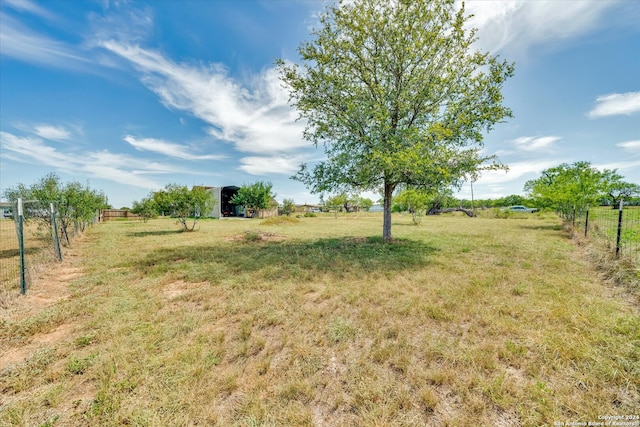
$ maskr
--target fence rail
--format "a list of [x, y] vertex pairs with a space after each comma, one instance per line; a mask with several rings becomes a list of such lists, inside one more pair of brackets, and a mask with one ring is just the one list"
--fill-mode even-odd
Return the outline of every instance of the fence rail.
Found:
[[640, 206], [626, 206], [622, 203], [616, 208], [602, 206], [588, 208], [584, 210], [571, 210], [563, 212], [563, 217], [572, 222], [575, 228], [591, 239], [598, 241], [606, 247], [618, 258], [626, 258], [634, 262], [636, 266], [640, 266]]

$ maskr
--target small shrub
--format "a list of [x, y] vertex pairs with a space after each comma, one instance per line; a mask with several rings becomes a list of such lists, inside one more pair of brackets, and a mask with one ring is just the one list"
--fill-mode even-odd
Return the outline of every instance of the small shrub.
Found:
[[508, 210], [505, 210], [498, 208], [493, 209], [495, 218], [504, 219], [508, 219], [513, 217], [513, 212], [512, 212]]
[[259, 232], [255, 231], [246, 231], [244, 235], [244, 240], [247, 242], [255, 242], [260, 241], [263, 239], [261, 234]]
[[350, 320], [340, 317], [334, 318], [328, 327], [327, 332], [329, 339], [335, 343], [346, 341], [353, 338], [357, 335], [357, 330], [352, 324]]
[[81, 375], [88, 369], [91, 364], [93, 360], [94, 356], [87, 356], [89, 357], [78, 359], [80, 358], [72, 357], [67, 361], [67, 371], [72, 374]]
[[310, 212], [306, 212], [304, 215], [304, 217], [315, 217], [317, 216], [316, 213]]
[[266, 219], [262, 221], [261, 225], [277, 225], [292, 224], [299, 223], [298, 219], [287, 216], [279, 216], [275, 217], [271, 217]]

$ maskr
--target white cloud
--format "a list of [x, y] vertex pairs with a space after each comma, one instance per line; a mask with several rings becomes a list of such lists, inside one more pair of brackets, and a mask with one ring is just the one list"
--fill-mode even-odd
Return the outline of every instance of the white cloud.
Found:
[[41, 137], [45, 139], [54, 140], [66, 140], [70, 138], [71, 134], [68, 130], [61, 126], [57, 126], [47, 125], [44, 124], [35, 126], [34, 133]]
[[525, 52], [533, 47], [543, 45], [560, 40], [579, 36], [590, 31], [602, 23], [602, 16], [605, 11], [616, 5], [617, 1], [590, 1], [586, 0], [564, 1], [490, 0], [474, 0], [465, 2], [465, 11], [474, 15], [468, 22], [470, 27], [478, 28], [479, 46], [494, 53], [501, 51], [514, 52]]
[[158, 139], [150, 138], [145, 138], [139, 139], [129, 135], [128, 135], [123, 139], [139, 151], [147, 151], [154, 152], [168, 156], [186, 160], [221, 160], [227, 157], [223, 155], [196, 155], [191, 153], [192, 148], [188, 146], [169, 142]]
[[77, 52], [75, 48], [64, 43], [53, 40], [34, 32], [4, 13], [0, 13], [0, 21], [2, 21], [2, 25], [0, 25], [0, 54], [15, 58], [27, 62], [36, 63], [68, 69], [84, 69], [89, 67], [91, 60]]
[[21, 12], [27, 12], [44, 17], [50, 19], [54, 16], [50, 12], [33, 2], [29, 0], [3, 0], [5, 5]]
[[239, 168], [244, 171], [253, 175], [282, 174], [291, 175], [298, 171], [300, 164], [306, 160], [304, 156], [274, 156], [270, 157], [251, 156], [239, 159], [242, 164]]
[[612, 162], [604, 164], [598, 164], [593, 166], [601, 170], [605, 169], [630, 170], [637, 175], [637, 171], [640, 170], [640, 160], [632, 160], [628, 161], [624, 161]]
[[43, 139], [32, 137], [20, 137], [7, 132], [0, 131], [0, 142], [3, 148], [2, 156], [20, 162], [46, 166], [72, 174], [82, 173], [91, 178], [101, 178], [121, 184], [147, 189], [156, 189], [162, 186], [146, 175], [156, 175], [182, 173], [186, 171], [165, 164], [154, 162], [149, 162], [144, 159], [133, 158], [127, 155], [111, 153], [105, 150], [94, 152], [63, 152], [44, 144]]
[[241, 152], [265, 154], [277, 154], [290, 153], [300, 148], [309, 146], [302, 138], [304, 123], [296, 122], [297, 114], [295, 110], [287, 105], [288, 95], [281, 86], [276, 69], [270, 68], [261, 73], [244, 85], [230, 77], [225, 67], [219, 64], [211, 64], [207, 66], [191, 66], [187, 64], [177, 64], [158, 53], [135, 46], [121, 44], [115, 41], [103, 42], [104, 47], [119, 56], [128, 60], [143, 73], [142, 80], [147, 87], [158, 95], [162, 103], [169, 108], [188, 112], [211, 125], [209, 133], [217, 138], [231, 143]]
[[528, 174], [540, 174], [543, 170], [556, 165], [558, 160], [538, 160], [536, 161], [527, 161], [508, 163], [509, 169], [507, 172], [498, 170], [484, 171], [476, 183], [483, 184], [496, 184], [505, 183], [517, 180]]
[[537, 136], [533, 137], [527, 136], [529, 137], [520, 137], [512, 141], [516, 146], [518, 148], [527, 151], [541, 151], [550, 149], [554, 143], [562, 139], [561, 137], [555, 136], [542, 136], [544, 137]]
[[640, 140], [632, 140], [634, 141], [630, 141], [622, 142], [615, 145], [619, 147], [620, 147], [627, 151], [640, 154]]
[[125, 41], [129, 43], [137, 43], [147, 39], [153, 30], [154, 19], [153, 16], [153, 8], [140, 2], [130, 2], [115, 2], [107, 3], [103, 9], [103, 14], [92, 13], [87, 16], [91, 27], [92, 42], [99, 46], [101, 41], [111, 39]]
[[628, 115], [640, 111], [640, 92], [628, 92], [624, 93], [617, 93], [600, 96], [596, 99], [596, 106], [587, 114], [591, 118], [596, 118], [615, 115]]

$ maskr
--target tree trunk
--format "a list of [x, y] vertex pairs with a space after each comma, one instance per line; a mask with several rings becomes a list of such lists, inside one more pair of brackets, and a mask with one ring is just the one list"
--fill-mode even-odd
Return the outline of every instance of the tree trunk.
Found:
[[383, 233], [383, 237], [384, 241], [389, 242], [392, 240], [391, 227], [391, 214], [392, 196], [395, 185], [385, 182], [384, 187], [384, 194]]

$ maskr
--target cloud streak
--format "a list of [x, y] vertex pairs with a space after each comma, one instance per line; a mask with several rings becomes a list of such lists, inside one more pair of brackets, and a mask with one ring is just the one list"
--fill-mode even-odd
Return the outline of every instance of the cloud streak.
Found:
[[517, 148], [526, 151], [534, 152], [535, 151], [547, 151], [552, 148], [552, 145], [563, 138], [556, 136], [545, 136], [541, 137], [537, 136], [534, 137], [528, 136], [526, 137], [520, 137], [512, 141]]
[[146, 176], [185, 173], [186, 171], [166, 164], [146, 161], [145, 159], [135, 158], [126, 155], [111, 153], [105, 150], [79, 153], [63, 152], [45, 144], [41, 138], [33, 137], [20, 137], [8, 132], [0, 131], [0, 142], [4, 148], [2, 156], [19, 162], [43, 165], [72, 174], [83, 173], [92, 178], [99, 178], [130, 186], [147, 189], [157, 189], [163, 186]]
[[640, 140], [631, 140], [633, 141], [628, 141], [617, 143], [616, 146], [617, 146], [628, 152], [640, 154]]
[[557, 160], [539, 160], [537, 161], [526, 161], [509, 163], [509, 169], [507, 172], [503, 171], [495, 170], [486, 171], [482, 172], [481, 176], [477, 183], [487, 185], [492, 184], [505, 183], [518, 180], [528, 174], [540, 174], [543, 170], [551, 167], [557, 164]]
[[239, 169], [253, 175], [281, 174], [290, 175], [294, 174], [299, 169], [299, 165], [305, 161], [308, 160], [306, 156], [300, 155], [294, 155], [292, 156], [276, 156], [270, 157], [256, 156], [252, 156], [241, 158], [240, 161], [242, 164]]
[[37, 125], [34, 129], [34, 133], [41, 137], [45, 139], [54, 140], [68, 140], [71, 136], [71, 132], [64, 128], [60, 126], [44, 125]]
[[628, 92], [624, 93], [616, 93], [599, 96], [596, 100], [596, 106], [586, 115], [591, 118], [597, 118], [618, 115], [630, 115], [640, 111], [640, 92]]
[[[210, 125], [209, 134], [220, 140], [233, 144], [236, 149], [241, 152], [266, 155], [283, 160], [299, 149], [310, 146], [302, 137], [304, 124], [296, 121], [297, 112], [288, 105], [288, 93], [281, 87], [277, 72], [273, 67], [257, 75], [244, 85], [229, 76], [226, 68], [219, 64], [210, 64], [206, 66], [194, 66], [176, 63], [153, 51], [113, 41], [103, 42], [103, 47], [115, 54], [131, 62], [142, 74], [141, 80], [149, 89], [155, 93], [166, 108], [188, 112]], [[252, 160], [245, 163], [241, 168], [246, 171], [256, 173], [263, 168], [258, 166], [258, 162]]]
[[0, 21], [2, 21], [2, 25], [0, 25], [0, 54], [8, 56], [22, 61], [57, 67], [67, 69], [89, 69], [91, 64], [91, 60], [80, 53], [77, 48], [68, 45], [41, 35], [29, 29], [11, 17], [3, 13], [0, 13]]
[[568, 2], [545, 1], [505, 0], [498, 1], [490, 0], [477, 0], [465, 2], [465, 12], [475, 15], [469, 20], [469, 27], [478, 28], [479, 46], [483, 49], [493, 52], [525, 52], [536, 46], [547, 44], [552, 41], [572, 38], [588, 32], [599, 25], [604, 12], [616, 5], [617, 1], [600, 2], [575, 0]]
[[163, 140], [151, 138], [143, 138], [141, 139], [128, 135], [123, 139], [137, 150], [140, 151], [146, 151], [158, 153], [170, 157], [186, 160], [221, 160], [227, 157], [223, 155], [197, 155], [190, 152], [192, 148], [188, 146], [169, 142]]

